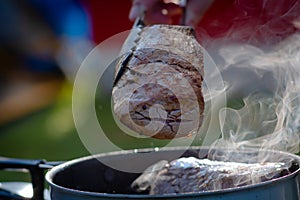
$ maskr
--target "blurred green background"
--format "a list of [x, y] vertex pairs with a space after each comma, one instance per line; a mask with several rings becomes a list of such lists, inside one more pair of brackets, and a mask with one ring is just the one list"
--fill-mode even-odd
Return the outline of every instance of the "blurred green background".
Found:
[[71, 100], [72, 88], [69, 83], [65, 82], [57, 100], [50, 105], [32, 113], [27, 116], [12, 122], [4, 124], [0, 127], [0, 152], [1, 156], [37, 159], [43, 158], [49, 160], [63, 160], [86, 155], [87, 152], [81, 143], [76, 132], [73, 121], [72, 114]]
[[[31, 159], [45, 159], [49, 161], [68, 160], [84, 156], [89, 154], [81, 142], [75, 129], [72, 114], [72, 88], [76, 72], [83, 60], [94, 46], [113, 35], [131, 28], [133, 23], [128, 20], [128, 14], [132, 1], [124, 1], [121, 7], [112, 1], [84, 0], [46, 0], [42, 1], [30, 0], [26, 1], [10, 0], [8, 1], [0, 1], [0, 21], [3, 26], [0, 31], [0, 156], [7, 157]], [[0, 181], [19, 180], [28, 180], [28, 176], [21, 173], [0, 171]]]
[[[53, 161], [68, 160], [87, 155], [89, 154], [82, 144], [78, 136], [73, 123], [71, 102], [72, 86], [67, 82], [63, 82], [61, 89], [58, 93], [58, 97], [56, 101], [45, 107], [16, 120], [0, 125], [0, 155], [7, 157], [31, 159], [45, 159], [49, 161]], [[5, 172], [1, 171], [0, 176], [0, 181], [23, 180], [28, 180], [28, 175], [20, 173], [10, 172]]]

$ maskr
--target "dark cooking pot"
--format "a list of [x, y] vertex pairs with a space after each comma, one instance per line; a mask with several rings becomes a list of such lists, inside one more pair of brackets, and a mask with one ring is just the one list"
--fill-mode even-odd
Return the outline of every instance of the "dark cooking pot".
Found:
[[130, 186], [134, 179], [138, 177], [139, 173], [120, 171], [108, 166], [114, 166], [118, 165], [128, 169], [142, 170], [146, 168], [150, 165], [160, 160], [175, 160], [181, 153], [182, 157], [192, 156], [204, 158], [208, 152], [208, 148], [190, 148], [182, 154], [183, 148], [170, 148], [162, 150], [152, 149], [147, 149], [135, 151], [127, 151], [106, 153], [74, 160], [55, 167], [46, 174], [46, 179], [50, 185], [51, 200], [62, 200], [66, 199], [79, 200], [83, 199], [88, 200], [111, 199], [189, 199], [216, 200], [220, 199], [233, 200], [239, 199], [248, 200], [260, 199], [261, 200], [272, 200], [276, 199], [285, 200], [299, 200], [299, 168], [300, 158], [293, 154], [282, 152], [276, 152], [272, 154], [282, 157], [290, 158], [294, 160], [297, 166], [291, 174], [259, 184], [216, 191], [202, 192], [190, 194], [178, 194], [158, 195], [136, 194], [131, 190]]

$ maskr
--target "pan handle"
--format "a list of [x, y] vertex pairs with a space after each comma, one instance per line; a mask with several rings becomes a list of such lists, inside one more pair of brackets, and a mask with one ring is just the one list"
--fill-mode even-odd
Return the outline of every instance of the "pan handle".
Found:
[[36, 160], [18, 159], [12, 158], [0, 157], [0, 170], [9, 169], [23, 170], [25, 169], [29, 171], [31, 178], [32, 185], [33, 189], [33, 196], [31, 200], [43, 200], [44, 198], [44, 185], [45, 181], [44, 174], [44, 170], [49, 169], [53, 167], [62, 163], [63, 162], [47, 162], [44, 160]]

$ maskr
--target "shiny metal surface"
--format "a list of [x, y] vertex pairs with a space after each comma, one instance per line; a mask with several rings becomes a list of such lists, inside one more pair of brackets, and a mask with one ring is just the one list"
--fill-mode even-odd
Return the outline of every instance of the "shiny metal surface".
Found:
[[[254, 185], [240, 187], [215, 191], [202, 192], [190, 194], [151, 195], [143, 194], [134, 194], [122, 191], [127, 186], [139, 175], [115, 171], [104, 165], [99, 162], [103, 159], [106, 163], [110, 160], [115, 161], [119, 161], [121, 165], [126, 165], [145, 169], [150, 163], [154, 163], [160, 160], [167, 159], [172, 160], [175, 154], [183, 149], [177, 148], [170, 148], [158, 151], [152, 150], [126, 151], [100, 154], [95, 157], [88, 157], [79, 159], [65, 163], [54, 168], [46, 174], [46, 179], [50, 185], [51, 200], [57, 200], [72, 199], [76, 200], [87, 199], [89, 200], [112, 199], [177, 199], [224, 200], [234, 200], [238, 199], [249, 200], [272, 200], [276, 199], [285, 200], [296, 200], [300, 199], [299, 194], [299, 182], [300, 178], [298, 169], [289, 175]], [[191, 148], [182, 156], [198, 156], [200, 150], [202, 156], [209, 150], [206, 148]], [[294, 159], [299, 164], [300, 158], [295, 155], [283, 152], [274, 152], [278, 155]], [[110, 170], [111, 180], [105, 180], [105, 173]], [[110, 188], [106, 186], [114, 187], [116, 184], [115, 188]], [[108, 192], [104, 191], [108, 188]]]

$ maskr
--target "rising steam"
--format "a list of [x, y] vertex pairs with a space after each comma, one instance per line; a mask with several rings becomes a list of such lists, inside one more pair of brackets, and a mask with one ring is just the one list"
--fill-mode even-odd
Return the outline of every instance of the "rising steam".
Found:
[[[217, 141], [212, 144], [213, 147], [232, 149], [232, 151], [241, 150], [248, 148], [254, 148], [260, 150], [279, 150], [294, 153], [299, 152], [300, 130], [300, 33], [296, 33], [277, 45], [271, 47], [267, 52], [257, 47], [247, 44], [227, 44], [220, 47], [215, 55], [217, 64], [221, 69], [222, 76], [228, 87], [227, 94], [228, 102], [239, 99], [244, 103], [238, 108], [231, 107], [222, 108], [219, 113], [219, 117], [222, 135]], [[232, 152], [229, 150], [227, 154], [217, 152], [210, 156], [214, 158], [225, 160], [232, 160]], [[261, 161], [267, 160], [270, 155], [263, 153], [259, 155]], [[244, 156], [238, 159], [242, 162], [251, 162], [252, 159]]]

